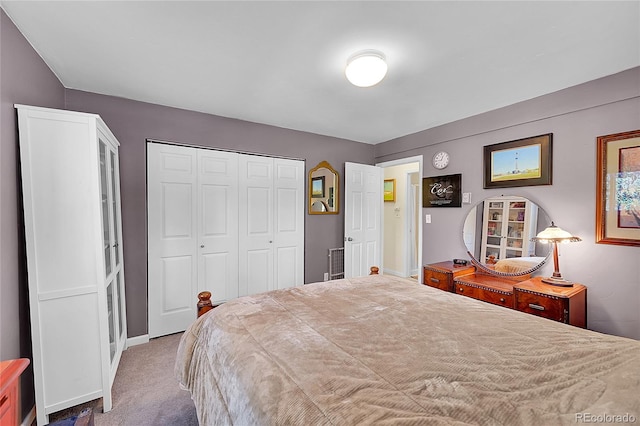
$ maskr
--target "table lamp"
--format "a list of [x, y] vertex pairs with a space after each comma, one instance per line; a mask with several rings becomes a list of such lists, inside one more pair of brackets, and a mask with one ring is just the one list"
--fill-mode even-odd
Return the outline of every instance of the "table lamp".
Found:
[[558, 243], [579, 242], [581, 238], [574, 236], [558, 227], [552, 222], [551, 225], [536, 235], [536, 237], [531, 238], [531, 241], [543, 243], [552, 243], [553, 245], [554, 271], [552, 276], [547, 278], [543, 278], [542, 282], [558, 286], [570, 287], [574, 285], [572, 282], [564, 279], [559, 271], [558, 248]]

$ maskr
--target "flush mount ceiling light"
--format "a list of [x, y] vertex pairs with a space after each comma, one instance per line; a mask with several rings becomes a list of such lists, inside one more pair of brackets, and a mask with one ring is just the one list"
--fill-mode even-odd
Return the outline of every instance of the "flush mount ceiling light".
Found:
[[370, 87], [380, 82], [385, 76], [387, 72], [387, 66], [384, 54], [378, 51], [372, 50], [367, 50], [356, 53], [348, 59], [345, 74], [348, 80], [354, 85], [360, 87]]

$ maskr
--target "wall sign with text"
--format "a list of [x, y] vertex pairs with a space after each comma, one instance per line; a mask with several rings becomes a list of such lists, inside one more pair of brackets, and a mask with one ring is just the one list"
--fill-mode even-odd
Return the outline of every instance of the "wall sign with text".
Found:
[[462, 187], [461, 183], [462, 177], [460, 174], [447, 175], [423, 178], [423, 208], [434, 207], [461, 207], [462, 191]]

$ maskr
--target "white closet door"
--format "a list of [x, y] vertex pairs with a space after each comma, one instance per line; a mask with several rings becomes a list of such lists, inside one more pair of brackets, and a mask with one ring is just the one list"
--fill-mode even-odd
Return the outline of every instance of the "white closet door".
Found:
[[206, 290], [211, 292], [214, 303], [221, 303], [240, 296], [304, 284], [304, 237], [305, 183], [304, 162], [155, 143], [148, 143], [148, 246], [149, 336], [155, 337], [185, 330], [196, 318], [197, 293]]
[[281, 289], [304, 284], [304, 218], [305, 194], [304, 188], [305, 176], [304, 161], [281, 159], [274, 159], [274, 226], [275, 230], [274, 237], [274, 288]]
[[197, 288], [197, 256], [198, 238], [196, 225], [197, 219], [196, 188], [197, 176], [196, 150], [192, 148], [150, 143], [147, 147], [148, 163], [148, 278], [149, 304], [149, 337], [155, 337], [182, 331], [196, 318]]
[[199, 236], [198, 255], [198, 292], [206, 290], [212, 292], [212, 302], [219, 303], [238, 297], [238, 153], [198, 149], [198, 232]]
[[240, 188], [239, 209], [239, 292], [239, 296], [258, 293], [273, 289], [273, 263], [274, 249], [273, 206], [274, 200], [273, 187], [274, 158], [249, 155], [239, 155], [239, 184]]

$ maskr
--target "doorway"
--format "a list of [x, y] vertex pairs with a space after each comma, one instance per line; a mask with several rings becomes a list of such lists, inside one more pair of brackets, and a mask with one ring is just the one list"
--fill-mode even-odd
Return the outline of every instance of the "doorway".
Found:
[[419, 272], [422, 256], [422, 229], [421, 212], [422, 200], [421, 179], [423, 167], [422, 155], [376, 164], [384, 169], [384, 180], [394, 187], [395, 193], [392, 200], [384, 202], [382, 219], [383, 225], [383, 270], [385, 274], [406, 277], [412, 277], [421, 282], [421, 277]]

